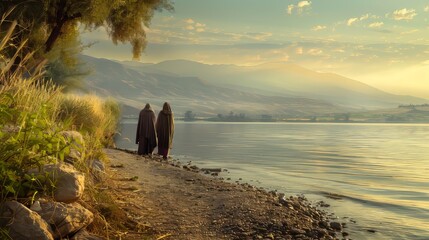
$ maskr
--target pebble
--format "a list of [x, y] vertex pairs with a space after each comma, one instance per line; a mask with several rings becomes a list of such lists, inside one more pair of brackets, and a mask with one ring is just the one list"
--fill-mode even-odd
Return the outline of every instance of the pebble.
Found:
[[342, 224], [338, 222], [330, 222], [330, 227], [335, 230], [341, 231], [342, 229]]
[[296, 235], [305, 234], [306, 232], [304, 230], [295, 228], [292, 228], [290, 231], [290, 232], [292, 235]]

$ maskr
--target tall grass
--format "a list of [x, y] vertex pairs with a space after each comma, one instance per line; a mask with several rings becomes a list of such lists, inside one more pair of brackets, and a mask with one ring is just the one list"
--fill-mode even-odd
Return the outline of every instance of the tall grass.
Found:
[[76, 96], [78, 95], [63, 95], [60, 101], [60, 110], [59, 118], [63, 121], [70, 118], [73, 126], [78, 130], [85, 134], [87, 134], [99, 140], [102, 145], [113, 145], [112, 138], [116, 131], [117, 124], [119, 119], [119, 105], [114, 101], [109, 99], [105, 101], [94, 95]]
[[[32, 59], [32, 54], [22, 55], [22, 50], [25, 46], [25, 40], [18, 46], [13, 46], [11, 41], [14, 37], [14, 30], [16, 24], [12, 23], [5, 33], [0, 35], [0, 176], [0, 200], [11, 198], [17, 199], [32, 196], [37, 192], [44, 190], [47, 183], [28, 175], [26, 170], [40, 166], [47, 163], [52, 163], [64, 160], [64, 156], [70, 152], [71, 141], [63, 136], [62, 131], [76, 130], [82, 133], [86, 142], [84, 146], [82, 163], [88, 158], [102, 156], [102, 147], [113, 144], [113, 137], [119, 117], [119, 105], [112, 100], [103, 100], [93, 95], [87, 96], [80, 96], [64, 94], [63, 89], [44, 79], [43, 63], [29, 67], [29, 62], [37, 62]], [[16, 52], [8, 58], [6, 52], [13, 48]], [[88, 171], [84, 164], [79, 164], [79, 170]], [[2, 27], [3, 22], [0, 18], [0, 31], [5, 31]], [[17, 65], [15, 59], [20, 59]]]
[[[43, 60], [38, 65], [29, 67], [29, 62], [37, 62], [32, 60], [32, 54], [22, 55], [22, 50], [25, 46], [25, 40], [18, 46], [13, 46], [11, 41], [14, 37], [14, 30], [16, 23], [9, 24], [10, 28], [4, 31], [2, 18], [0, 21], [0, 140], [0, 209], [4, 201], [12, 199], [17, 200], [25, 204], [29, 204], [41, 193], [50, 195], [55, 185], [47, 176], [27, 174], [29, 169], [39, 168], [45, 164], [62, 162], [73, 147], [73, 142], [64, 136], [64, 131], [75, 130], [80, 132], [84, 138], [82, 145], [82, 159], [74, 165], [78, 170], [89, 173], [87, 162], [91, 159], [103, 160], [104, 156], [102, 148], [113, 145], [113, 138], [119, 118], [119, 106], [113, 99], [103, 100], [94, 95], [82, 96], [64, 94], [61, 87], [57, 87], [51, 82], [45, 80]], [[86, 194], [92, 195], [86, 199], [96, 199], [101, 194], [90, 184], [91, 180], [86, 177]], [[111, 227], [104, 221], [101, 213], [95, 213], [100, 218], [93, 228], [99, 232]], [[0, 238], [7, 238], [7, 229], [0, 228]], [[15, 52], [10, 58], [5, 52], [14, 48]], [[20, 59], [16, 65], [16, 58]]]

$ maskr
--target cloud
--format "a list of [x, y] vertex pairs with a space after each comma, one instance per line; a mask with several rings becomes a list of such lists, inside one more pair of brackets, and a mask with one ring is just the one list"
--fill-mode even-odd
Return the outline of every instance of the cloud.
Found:
[[364, 21], [370, 19], [379, 19], [380, 17], [376, 15], [371, 15], [367, 13], [368, 14], [361, 15], [363, 16], [350, 18], [347, 21], [347, 25], [349, 26], [353, 26], [352, 25], [357, 23], [361, 21]]
[[340, 48], [336, 48], [338, 49], [333, 49], [333, 52], [340, 53], [345, 53], [345, 50]]
[[296, 9], [296, 11], [299, 15], [300, 14], [307, 8], [311, 6], [312, 2], [307, 0], [306, 0], [298, 2], [295, 6], [294, 4], [288, 5], [287, 9], [287, 13], [290, 15], [292, 15], [294, 10]]
[[410, 9], [402, 8], [404, 9], [396, 10], [393, 13], [393, 19], [398, 20], [412, 20], [417, 14], [415, 10], [416, 9]]
[[291, 5], [288, 5], [287, 12], [290, 16], [291, 15], [293, 10], [295, 7], [292, 3]]
[[318, 25], [316, 26], [315, 26], [311, 29], [314, 31], [318, 31], [323, 30], [327, 28], [326, 26]]
[[320, 49], [316, 48], [311, 48], [313, 49], [309, 49], [307, 52], [307, 54], [314, 56], [317, 56], [322, 54], [324, 52]]
[[429, 12], [429, 5], [425, 7], [424, 10], [425, 12]]
[[349, 20], [348, 18], [347, 25], [350, 26], [354, 23], [358, 21], [358, 18], [350, 18]]
[[365, 20], [369, 18], [369, 14], [364, 14], [366, 15], [362, 15], [359, 19], [360, 21]]
[[420, 31], [417, 29], [413, 29], [408, 31], [402, 32], [399, 34], [404, 35], [412, 34]]
[[205, 32], [205, 28], [206, 24], [198, 23], [196, 23], [195, 26], [195, 31], [198, 32]]
[[189, 18], [184, 20], [185, 24], [186, 24], [185, 29], [190, 31], [194, 31], [199, 33], [204, 32], [206, 31], [205, 26], [206, 28], [206, 24], [200, 23], [195, 21], [194, 19]]
[[369, 28], [379, 28], [383, 26], [385, 24], [382, 22], [374, 22], [370, 24], [369, 23]]
[[194, 26], [190, 25], [189, 25], [184, 28], [187, 30], [194, 30], [195, 29]]
[[184, 22], [188, 24], [193, 24], [195, 21], [193, 19], [189, 18], [187, 19], [185, 19]]
[[234, 40], [243, 40], [243, 39], [259, 41], [264, 41], [266, 40], [273, 35], [272, 33], [268, 32], [246, 32], [244, 33], [227, 33], [227, 35], [231, 35]]
[[297, 8], [303, 8], [311, 5], [311, 2], [309, 1], [300, 1], [297, 6], [299, 7]]

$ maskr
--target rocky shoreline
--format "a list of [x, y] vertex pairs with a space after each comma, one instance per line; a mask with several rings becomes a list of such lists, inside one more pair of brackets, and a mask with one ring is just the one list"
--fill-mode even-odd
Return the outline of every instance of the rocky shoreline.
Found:
[[[135, 179], [131, 182], [116, 180], [118, 194], [117, 198], [123, 209], [143, 224], [154, 233], [164, 239], [348, 239], [348, 234], [345, 230], [347, 224], [332, 219], [329, 213], [325, 210], [329, 205], [321, 201], [313, 204], [303, 196], [289, 196], [273, 191], [269, 192], [246, 183], [233, 183], [221, 180], [224, 169], [218, 168], [211, 169], [198, 167], [189, 163], [183, 164], [173, 159], [163, 160], [158, 156], [148, 157], [137, 156], [135, 152], [121, 149], [106, 149], [106, 153], [110, 160], [111, 179]], [[137, 235], [129, 235], [127, 239], [138, 239]], [[123, 192], [124, 188], [128, 190], [132, 184], [134, 191]]]

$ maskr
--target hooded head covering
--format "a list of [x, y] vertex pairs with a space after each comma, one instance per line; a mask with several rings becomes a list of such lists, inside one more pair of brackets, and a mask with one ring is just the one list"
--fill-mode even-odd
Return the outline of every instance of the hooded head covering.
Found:
[[172, 114], [172, 111], [170, 106], [168, 102], [166, 102], [163, 104], [163, 108], [162, 110], [164, 114]]
[[140, 112], [137, 126], [136, 137], [136, 144], [139, 144], [139, 148], [140, 150], [140, 145], [144, 142], [143, 139], [147, 139], [145, 141], [149, 141], [149, 145], [152, 150], [157, 146], [157, 141], [155, 125], [156, 121], [155, 116], [155, 114], [151, 107], [151, 106], [148, 102]]
[[170, 106], [168, 102], [165, 102], [163, 106], [163, 110], [159, 112], [156, 124], [156, 127], [158, 139], [158, 147], [163, 148], [170, 148], [172, 147], [172, 143], [174, 132], [174, 116]]
[[153, 111], [151, 105], [148, 103], [147, 102], [144, 108], [144, 110], [149, 111]]

